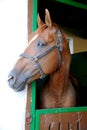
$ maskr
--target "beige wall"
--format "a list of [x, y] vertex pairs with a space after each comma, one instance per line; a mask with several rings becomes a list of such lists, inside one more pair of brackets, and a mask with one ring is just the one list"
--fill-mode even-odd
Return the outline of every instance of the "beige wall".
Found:
[[73, 44], [74, 42], [73, 46], [74, 50], [73, 49], [74, 53], [80, 52], [87, 51], [87, 39], [83, 39], [79, 37], [72, 35], [68, 33], [67, 34], [68, 36], [72, 38], [73, 38]]

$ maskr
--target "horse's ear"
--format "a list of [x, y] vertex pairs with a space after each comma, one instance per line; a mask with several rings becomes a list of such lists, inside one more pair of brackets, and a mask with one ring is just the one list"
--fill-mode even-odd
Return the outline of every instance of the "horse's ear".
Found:
[[45, 22], [48, 27], [52, 27], [52, 22], [49, 11], [47, 10], [49, 9], [45, 9]]
[[44, 23], [41, 19], [38, 13], [38, 27], [41, 27]]

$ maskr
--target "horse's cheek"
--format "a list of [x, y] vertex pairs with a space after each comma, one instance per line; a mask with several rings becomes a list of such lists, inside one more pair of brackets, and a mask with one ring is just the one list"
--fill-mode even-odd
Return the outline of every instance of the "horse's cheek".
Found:
[[48, 58], [46, 58], [41, 62], [41, 66], [43, 69], [44, 73], [48, 75], [49, 74], [55, 71], [58, 67], [58, 59], [55, 57], [53, 57], [53, 60], [51, 59], [48, 60]]

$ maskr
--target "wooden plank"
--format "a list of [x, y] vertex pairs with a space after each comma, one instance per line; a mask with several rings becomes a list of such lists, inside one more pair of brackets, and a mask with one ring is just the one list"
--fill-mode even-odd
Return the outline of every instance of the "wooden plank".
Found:
[[40, 116], [40, 130], [65, 130], [63, 129], [68, 130], [87, 130], [87, 112], [71, 112], [69, 113], [65, 113], [51, 114], [45, 114]]
[[81, 112], [80, 114], [79, 112], [78, 119], [78, 124], [79, 130], [87, 130], [87, 112]]
[[[27, 98], [26, 107], [25, 120], [25, 130], [30, 130], [30, 124], [32, 120], [30, 113], [31, 97], [31, 87], [28, 87], [27, 90]], [[33, 1], [32, 0], [28, 0], [28, 37], [29, 35], [32, 31], [32, 8], [33, 2], [32, 4]]]
[[32, 4], [33, 0], [28, 0], [28, 36], [32, 31], [32, 11], [33, 13], [32, 9], [33, 3]]
[[28, 87], [27, 90], [27, 99], [26, 108], [25, 121], [25, 130], [30, 130], [31, 117], [30, 116], [30, 109], [31, 97], [31, 87]]

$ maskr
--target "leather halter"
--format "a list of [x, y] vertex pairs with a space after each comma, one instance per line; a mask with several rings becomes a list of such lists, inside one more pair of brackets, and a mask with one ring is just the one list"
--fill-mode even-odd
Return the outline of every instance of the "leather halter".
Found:
[[46, 75], [43, 71], [39, 63], [39, 59], [40, 59], [49, 53], [56, 48], [58, 49], [59, 63], [59, 67], [60, 67], [62, 60], [61, 56], [60, 51], [62, 51], [62, 39], [60, 30], [58, 30], [57, 34], [58, 32], [58, 42], [53, 46], [48, 49], [44, 52], [38, 55], [34, 56], [32, 56], [28, 54], [23, 53], [19, 56], [21, 57], [29, 59], [35, 62], [37, 65], [41, 75], [40, 78], [40, 79], [44, 79], [42, 78], [46, 77]]

